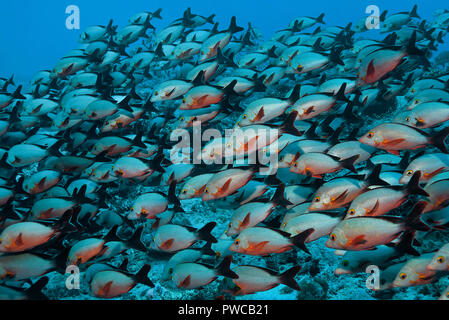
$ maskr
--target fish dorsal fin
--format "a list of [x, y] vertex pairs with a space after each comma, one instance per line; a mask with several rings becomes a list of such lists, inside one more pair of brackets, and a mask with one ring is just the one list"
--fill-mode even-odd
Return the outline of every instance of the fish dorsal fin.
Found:
[[248, 225], [250, 221], [250, 213], [249, 211], [243, 220], [240, 224], [240, 227], [244, 227], [248, 226]]

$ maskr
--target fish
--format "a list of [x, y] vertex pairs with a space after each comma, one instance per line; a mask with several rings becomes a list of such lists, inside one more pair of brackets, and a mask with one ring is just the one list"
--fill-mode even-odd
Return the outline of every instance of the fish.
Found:
[[427, 231], [429, 227], [420, 221], [420, 217], [425, 207], [426, 203], [423, 201], [417, 203], [407, 217], [403, 219], [393, 216], [384, 216], [376, 217], [370, 216], [356, 217], [349, 219], [344, 219], [336, 225], [326, 242], [326, 246], [330, 248], [357, 251], [370, 249], [380, 245], [384, 245], [399, 237], [405, 231], [412, 229]]
[[229, 249], [230, 251], [249, 255], [264, 256], [275, 253], [280, 253], [291, 250], [295, 247], [297, 247], [310, 254], [304, 243], [307, 237], [315, 230], [309, 229], [291, 238], [289, 233], [280, 230], [256, 226], [245, 229], [240, 233], [239, 233]]
[[238, 278], [231, 281], [235, 284], [235, 288], [231, 291], [234, 296], [253, 294], [252, 293], [267, 291], [281, 284], [283, 284], [295, 290], [300, 290], [299, 285], [295, 282], [294, 278], [301, 268], [300, 266], [295, 266], [280, 274], [272, 270], [255, 266], [241, 265], [231, 269], [237, 274]]
[[172, 280], [178, 288], [187, 289], [202, 287], [209, 284], [220, 276], [232, 278], [238, 278], [238, 275], [229, 268], [232, 261], [232, 256], [228, 256], [215, 268], [201, 264], [190, 262], [179, 263], [173, 268], [173, 272], [171, 278]]
[[217, 242], [216, 238], [211, 235], [210, 233], [217, 223], [211, 222], [207, 224], [202, 228], [197, 229], [190, 227], [183, 226], [171, 224], [167, 224], [162, 226], [158, 228], [154, 237], [153, 242], [155, 246], [158, 250], [169, 252], [175, 252], [189, 247], [197, 241], [200, 240], [204, 240], [208, 242]]
[[111, 298], [116, 297], [128, 292], [139, 283], [141, 283], [150, 287], [154, 287], [154, 284], [148, 279], [147, 275], [151, 268], [149, 265], [145, 265], [134, 275], [123, 271], [107, 270], [97, 272], [93, 277], [90, 284], [90, 290], [94, 296], [101, 298]]

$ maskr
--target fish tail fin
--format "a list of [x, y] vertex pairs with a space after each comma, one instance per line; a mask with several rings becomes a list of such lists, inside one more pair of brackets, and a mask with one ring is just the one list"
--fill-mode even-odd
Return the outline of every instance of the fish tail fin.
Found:
[[238, 95], [238, 94], [234, 89], [237, 83], [237, 79], [236, 81], [235, 79], [231, 81], [227, 86], [223, 88], [223, 91], [228, 95]]
[[158, 172], [164, 173], [165, 171], [165, 169], [161, 166], [162, 160], [163, 162], [165, 158], [163, 153], [158, 153], [151, 161], [151, 168], [154, 170]]
[[416, 171], [413, 175], [408, 183], [405, 188], [409, 194], [414, 194], [418, 195], [429, 196], [429, 194], [423, 189], [419, 186], [419, 180], [421, 176], [421, 171]]
[[66, 143], [66, 142], [63, 138], [55, 143], [48, 149], [47, 150], [48, 154], [55, 156], [59, 156], [58, 157], [62, 156], [62, 155], [59, 150], [64, 143]]
[[341, 59], [340, 55], [342, 51], [343, 48], [341, 47], [333, 47], [329, 56], [329, 60], [335, 63], [340, 65], [344, 65], [344, 63]]
[[409, 14], [411, 18], [412, 17], [420, 19], [420, 17], [417, 12], [417, 5], [416, 3], [412, 9]]
[[207, 242], [217, 243], [217, 239], [211, 234], [211, 231], [215, 228], [216, 224], [215, 222], [210, 222], [197, 231], [198, 238]]
[[410, 254], [415, 256], [419, 256], [420, 255], [418, 251], [414, 248], [413, 247], [413, 242], [415, 234], [415, 230], [411, 230], [409, 231], [404, 233], [401, 237], [399, 241], [395, 246], [396, 250], [397, 250], [401, 253], [405, 253]]
[[206, 18], [207, 23], [214, 24], [214, 19], [216, 15], [215, 14], [211, 14], [210, 16]]
[[340, 161], [341, 167], [349, 170], [354, 173], [357, 173], [357, 171], [354, 166], [354, 162], [361, 156], [358, 154], [356, 155], [355, 155], [346, 159]]
[[278, 58], [278, 56], [275, 52], [276, 50], [276, 46], [273, 45], [267, 52], [267, 56], [271, 58]]
[[405, 49], [406, 53], [410, 55], [417, 55], [424, 56], [425, 54], [425, 52], [424, 51], [417, 48], [416, 45], [416, 40], [417, 34], [415, 29]]
[[110, 35], [112, 35], [115, 31], [115, 29], [113, 25], [113, 19], [110, 19], [110, 20], [106, 28], [106, 33]]
[[145, 252], [147, 251], [147, 248], [143, 243], [141, 239], [142, 234], [143, 230], [143, 226], [140, 226], [126, 242], [133, 248], [140, 251]]
[[381, 179], [380, 178], [379, 176], [381, 172], [381, 168], [382, 166], [381, 164], [377, 164], [369, 175], [367, 176], [366, 181], [367, 181], [369, 185], [389, 185], [388, 183]]
[[316, 19], [317, 24], [318, 23], [325, 24], [324, 20], [323, 19], [325, 15], [325, 13], [321, 13]]
[[264, 179], [264, 183], [267, 185], [279, 185], [283, 182], [281, 180], [277, 178], [276, 173], [270, 175]]
[[16, 89], [12, 95], [12, 98], [17, 99], [26, 99], [26, 97], [21, 94], [22, 86], [23, 85], [19, 85]]
[[105, 239], [105, 242], [114, 241], [123, 241], [117, 235], [118, 225], [113, 226], [103, 238], [104, 241]]
[[42, 293], [43, 288], [48, 284], [49, 279], [46, 275], [45, 277], [43, 277], [38, 280], [27, 289], [25, 290], [25, 294], [29, 299], [34, 300], [49, 300], [47, 296], [46, 295]]
[[149, 264], [145, 264], [138, 272], [139, 273], [135, 274], [134, 278], [136, 282], [146, 285], [152, 288], [155, 287], [154, 283], [148, 278], [148, 274], [151, 269], [151, 267]]
[[334, 145], [339, 143], [340, 141], [339, 139], [341, 134], [343, 130], [343, 124], [342, 124], [335, 130], [334, 131], [327, 139], [330, 145]]
[[302, 133], [298, 131], [298, 130], [294, 125], [294, 123], [297, 117], [298, 113], [296, 110], [292, 112], [291, 112], [286, 119], [282, 125], [281, 124], [280, 131], [282, 133], [288, 133], [297, 136], [302, 136]]
[[237, 26], [236, 22], [236, 18], [234, 15], [231, 19], [230, 25], [228, 29], [228, 32], [232, 33], [236, 33], [244, 30], [244, 28]]
[[290, 104], [294, 104], [300, 97], [301, 84], [296, 84], [287, 100]]
[[385, 19], [388, 12], [388, 10], [384, 10], [381, 14], [379, 18], [380, 22], [383, 22]]
[[238, 275], [230, 269], [230, 267], [232, 260], [232, 256], [230, 255], [228, 256], [226, 256], [221, 263], [217, 266], [216, 270], [217, 274], [218, 275], [234, 279], [238, 279]]
[[165, 57], [165, 55], [163, 51], [163, 46], [162, 42], [159, 42], [155, 50], [155, 53], [157, 57], [161, 58]]
[[245, 46], [253, 46], [254, 44], [251, 40], [251, 30], [248, 29], [248, 30], [245, 34], [242, 39], [242, 44]]
[[299, 248], [305, 252], [309, 254], [311, 254], [310, 252], [305, 245], [305, 241], [309, 235], [313, 233], [316, 230], [313, 228], [311, 228], [306, 230], [291, 238], [291, 243], [292, 241], [293, 245]]
[[406, 217], [405, 222], [405, 226], [406, 226], [408, 230], [412, 230], [427, 231], [430, 229], [425, 223], [421, 221], [421, 216], [427, 204], [427, 202], [423, 201], [418, 201], [420, 202], [416, 203], [409, 215]]
[[266, 76], [265, 75], [258, 77], [256, 76], [254, 81], [255, 85], [254, 84], [253, 91], [256, 92], [262, 92], [266, 91], [267, 87], [265, 86], [264, 81], [266, 78]]
[[285, 206], [292, 205], [292, 203], [284, 197], [285, 185], [286, 184], [281, 183], [277, 188], [271, 200], [274, 204], [281, 206]]
[[301, 269], [301, 267], [299, 266], [295, 266], [291, 268], [282, 273], [279, 277], [279, 279], [280, 283], [285, 285], [295, 290], [299, 291], [300, 289], [299, 285], [298, 284], [295, 280], [294, 278]]
[[449, 127], [446, 127], [440, 131], [434, 136], [431, 139], [431, 141], [433, 145], [444, 153], [448, 154], [449, 152], [447, 149], [445, 142], [446, 139], [449, 134]]
[[213, 251], [211, 246], [212, 244], [211, 242], [207, 242], [201, 249], [201, 253], [204, 255], [212, 256], [216, 256], [216, 252], [214, 250]]
[[162, 19], [162, 18], [160, 14], [162, 10], [162, 8], [160, 8], [158, 9], [152, 13], [152, 17], [155, 18]]
[[53, 229], [56, 233], [57, 232], [65, 233], [78, 231], [76, 227], [71, 223], [73, 215], [75, 214], [75, 212], [74, 208], [67, 210], [55, 224], [54, 223]]
[[346, 96], [345, 94], [346, 90], [347, 84], [348, 83], [344, 82], [339, 89], [335, 95], [335, 98], [340, 101], [351, 102]]
[[176, 195], [176, 188], [177, 182], [178, 181], [174, 180], [170, 183], [169, 188], [168, 195], [167, 197], [169, 202], [174, 205], [176, 209], [177, 209], [181, 208], [181, 204], [180, 201]]

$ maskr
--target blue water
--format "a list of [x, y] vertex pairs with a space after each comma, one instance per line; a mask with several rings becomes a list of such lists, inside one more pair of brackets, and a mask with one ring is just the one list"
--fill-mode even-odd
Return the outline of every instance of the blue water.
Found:
[[[152, 20], [156, 27], [164, 27], [171, 21], [181, 16], [186, 7], [190, 6], [194, 13], [206, 16], [215, 13], [221, 29], [227, 27], [231, 16], [236, 15], [238, 24], [246, 27], [248, 22], [259, 28], [267, 39], [277, 30], [285, 28], [291, 20], [299, 16], [317, 16], [324, 11], [326, 25], [337, 25], [344, 26], [349, 22], [357, 22], [360, 18], [368, 16], [365, 12], [367, 5], [377, 5], [381, 11], [387, 10], [391, 13], [402, 11], [408, 11], [413, 7], [413, 3], [406, 1], [378, 0], [374, 1], [356, 0], [332, 1], [254, 0], [236, 0], [216, 1], [194, 0], [172, 0], [168, 1], [156, 0], [107, 0], [74, 0], [68, 1], [56, 0], [19, 0], [17, 1], [2, 1], [0, 13], [0, 77], [6, 77], [13, 73], [18, 82], [27, 82], [36, 71], [52, 68], [59, 58], [70, 50], [78, 46], [77, 40], [81, 31], [87, 26], [101, 24], [106, 25], [111, 18], [121, 27], [126, 25], [130, 16], [141, 11], [154, 11], [161, 6], [163, 20]], [[434, 10], [446, 7], [448, 1], [426, 1], [422, 0], [413, 2], [418, 4], [418, 12], [422, 19], [430, 19]], [[67, 16], [66, 7], [70, 5], [77, 5], [80, 10], [80, 30], [67, 30], [65, 23]], [[366, 33], [367, 37], [376, 37], [377, 29]], [[446, 42], [438, 48], [442, 50], [449, 50]]]

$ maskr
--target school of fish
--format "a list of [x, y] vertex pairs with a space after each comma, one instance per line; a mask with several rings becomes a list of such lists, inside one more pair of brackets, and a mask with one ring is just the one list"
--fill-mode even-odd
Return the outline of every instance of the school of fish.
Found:
[[[334, 267], [334, 277], [365, 272], [367, 266], [374, 265], [381, 269], [380, 290], [432, 284], [449, 273], [449, 244], [423, 251], [426, 234], [438, 232], [449, 241], [449, 153], [445, 141], [449, 131], [449, 70], [436, 66], [431, 60], [449, 29], [449, 10], [438, 10], [429, 21], [420, 18], [416, 4], [410, 11], [395, 13], [383, 12], [380, 18], [380, 40], [367, 39], [365, 19], [342, 26], [327, 26], [324, 13], [317, 17], [299, 16], [265, 41], [255, 26], [239, 27], [236, 17], [230, 18], [229, 26], [219, 26], [213, 14], [207, 17], [192, 13], [189, 7], [179, 19], [163, 24], [161, 9], [135, 14], [126, 26], [100, 25], [87, 27], [80, 35], [80, 46], [57, 61], [53, 69], [36, 72], [27, 89], [15, 85], [13, 76], [0, 79], [0, 299], [47, 299], [45, 290], [53, 271], [65, 275], [68, 267], [77, 267], [87, 282], [90, 296], [104, 299], [120, 297], [139, 285], [177, 290], [200, 289], [218, 280], [226, 285], [214, 294], [218, 300], [248, 295], [283, 285], [300, 291], [301, 263], [281, 260], [278, 271], [264, 265], [264, 260], [289, 252], [301, 256], [314, 255], [308, 244], [324, 237], [330, 254], [341, 256], [341, 264]], [[189, 143], [197, 128], [217, 130], [222, 135], [200, 141], [200, 149], [181, 147], [173, 132]], [[207, 212], [207, 221], [194, 226], [198, 212], [184, 208], [193, 201]], [[129, 251], [148, 257], [143, 265], [135, 266]], [[163, 259], [164, 271], [151, 271], [151, 263]], [[212, 207], [226, 209], [229, 215], [218, 220]], [[246, 256], [259, 257], [258, 264], [239, 263]], [[262, 156], [278, 161], [261, 163]], [[449, 299], [449, 287], [440, 298]], [[244, 162], [256, 154], [256, 162]]]

